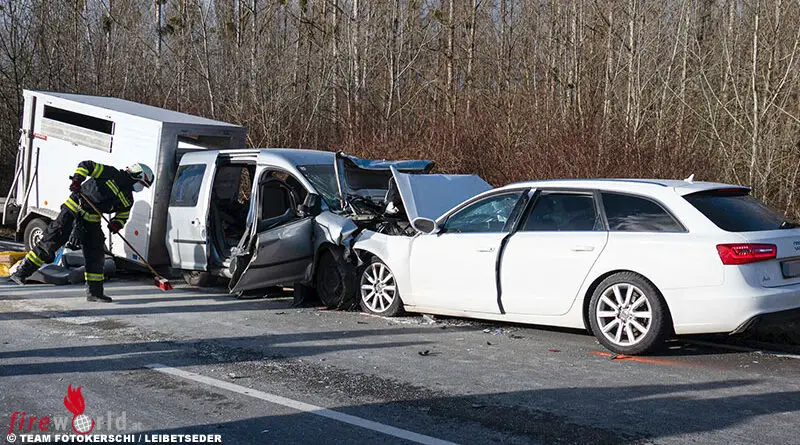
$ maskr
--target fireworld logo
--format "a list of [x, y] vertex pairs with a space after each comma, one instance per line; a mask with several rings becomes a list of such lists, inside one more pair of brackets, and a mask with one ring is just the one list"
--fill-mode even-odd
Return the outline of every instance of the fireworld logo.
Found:
[[[23, 412], [16, 411], [11, 416], [7, 439], [10, 443], [16, 441], [16, 437], [15, 432], [20, 434], [39, 433], [48, 433], [53, 425], [57, 431], [66, 426], [66, 419], [62, 417], [36, 416]], [[74, 389], [70, 384], [67, 390], [67, 396], [64, 397], [64, 406], [73, 414], [71, 425], [73, 431], [79, 435], [85, 435], [91, 433], [95, 427], [95, 420], [84, 414], [85, 408], [85, 401], [81, 393], [81, 387]], [[58, 425], [61, 418], [65, 421], [63, 426]]]
[[68, 394], [64, 398], [64, 406], [73, 414], [72, 425], [73, 431], [78, 434], [83, 435], [91, 433], [95, 426], [95, 421], [83, 413], [85, 409], [85, 402], [81, 393], [81, 389], [80, 385], [76, 390], [73, 390], [71, 385], [68, 386]]

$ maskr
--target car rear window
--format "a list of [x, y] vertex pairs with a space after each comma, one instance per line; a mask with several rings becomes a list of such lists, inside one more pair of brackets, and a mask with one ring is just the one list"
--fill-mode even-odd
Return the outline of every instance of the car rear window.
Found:
[[796, 227], [795, 223], [787, 220], [783, 215], [772, 209], [750, 195], [748, 189], [721, 189], [688, 194], [684, 198], [716, 225], [723, 230], [731, 232], [746, 232], [774, 230], [784, 228]]

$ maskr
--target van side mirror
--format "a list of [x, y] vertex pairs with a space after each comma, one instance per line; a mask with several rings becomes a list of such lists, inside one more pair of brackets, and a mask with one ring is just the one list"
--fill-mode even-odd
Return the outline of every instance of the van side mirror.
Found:
[[439, 229], [435, 221], [427, 218], [419, 217], [412, 220], [412, 227], [417, 230], [423, 233], [430, 234], [436, 233]]
[[300, 205], [300, 209], [301, 213], [305, 216], [315, 216], [319, 215], [322, 211], [321, 206], [321, 199], [319, 195], [314, 193], [308, 193], [305, 198], [303, 203]]

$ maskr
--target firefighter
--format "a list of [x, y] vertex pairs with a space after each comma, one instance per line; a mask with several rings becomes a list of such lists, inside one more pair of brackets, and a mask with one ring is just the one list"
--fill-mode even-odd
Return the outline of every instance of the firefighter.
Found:
[[117, 233], [121, 230], [128, 219], [133, 202], [132, 193], [141, 191], [153, 183], [154, 175], [149, 167], [140, 163], [134, 164], [121, 171], [113, 167], [86, 160], [80, 163], [71, 179], [70, 196], [62, 206], [59, 216], [49, 225], [38, 244], [29, 251], [17, 271], [9, 278], [18, 284], [24, 284], [26, 279], [42, 265], [53, 261], [55, 254], [69, 239], [74, 227], [81, 238], [85, 263], [86, 296], [88, 301], [99, 302], [110, 302], [113, 300], [103, 294], [104, 268], [104, 236], [100, 225], [101, 215], [96, 213], [84, 199], [89, 199], [102, 213], [115, 213], [108, 226], [110, 232]]

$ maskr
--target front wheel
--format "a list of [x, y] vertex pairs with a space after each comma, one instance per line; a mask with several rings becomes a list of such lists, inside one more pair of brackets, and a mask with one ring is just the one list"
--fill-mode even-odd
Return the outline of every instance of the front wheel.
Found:
[[353, 265], [346, 261], [341, 250], [336, 248], [327, 249], [321, 253], [315, 272], [315, 286], [318, 297], [328, 309], [349, 309], [354, 306], [355, 290], [355, 269]]
[[656, 287], [640, 275], [629, 272], [613, 274], [602, 281], [593, 294], [590, 302], [589, 316], [592, 332], [605, 347], [618, 354], [634, 355], [647, 353], [662, 345], [671, 331], [669, 327], [670, 319], [666, 304]]
[[379, 259], [373, 256], [370, 261], [363, 269], [360, 275], [360, 305], [363, 310], [368, 313], [385, 316], [395, 316], [402, 312], [403, 306], [397, 287], [397, 283], [395, 277], [390, 269]]

